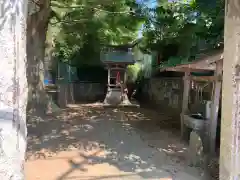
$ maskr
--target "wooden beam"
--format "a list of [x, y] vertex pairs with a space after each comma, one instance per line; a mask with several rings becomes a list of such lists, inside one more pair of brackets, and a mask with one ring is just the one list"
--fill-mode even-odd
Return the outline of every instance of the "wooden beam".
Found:
[[115, 68], [111, 68], [111, 70], [121, 70], [125, 71], [126, 68], [124, 67], [113, 67]]
[[185, 75], [183, 80], [184, 82], [183, 98], [182, 101], [182, 111], [180, 119], [181, 117], [181, 137], [184, 138], [185, 127], [184, 122], [184, 115], [188, 110], [189, 95], [190, 87], [191, 80], [190, 79], [190, 72], [185, 72]]
[[181, 67], [182, 68], [178, 67], [171, 67], [173, 68], [168, 68], [160, 69], [160, 72], [166, 71], [181, 72], [188, 72], [186, 71], [195, 72], [207, 72], [215, 70], [211, 68], [208, 69], [204, 68], [206, 69], [202, 68], [198, 68], [200, 69], [193, 68]]
[[214, 85], [214, 91], [212, 99], [211, 113], [210, 126], [210, 150], [211, 154], [215, 154], [216, 144], [216, 135], [218, 119], [219, 106], [221, 95], [222, 82], [217, 79], [219, 78], [217, 77], [222, 76], [222, 72], [223, 66], [221, 61], [220, 61], [216, 62], [215, 80]]
[[112, 65], [116, 65], [115, 64], [127, 66], [128, 65], [134, 64], [136, 62], [119, 62], [107, 61], [103, 61], [104, 64]]
[[217, 80], [218, 81], [222, 81], [222, 75], [218, 75], [220, 76], [193, 76], [192, 75], [191, 80], [196, 81], [208, 81], [213, 82]]

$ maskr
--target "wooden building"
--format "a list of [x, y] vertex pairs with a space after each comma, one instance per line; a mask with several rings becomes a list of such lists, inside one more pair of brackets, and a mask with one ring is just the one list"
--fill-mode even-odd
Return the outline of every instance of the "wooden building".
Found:
[[[182, 112], [180, 116], [181, 118], [181, 134], [183, 138], [184, 136], [188, 125], [191, 124], [198, 130], [202, 128], [205, 132], [202, 137], [206, 143], [205, 144], [210, 147], [205, 148], [211, 151], [211, 153], [215, 153], [216, 149], [216, 135], [219, 116], [219, 111], [221, 95], [222, 78], [223, 66], [223, 50], [218, 50], [207, 54], [203, 54], [196, 60], [190, 63], [182, 64], [172, 67], [167, 67], [159, 69], [161, 72], [166, 71], [183, 72], [185, 75], [183, 79], [184, 83], [183, 97], [182, 104]], [[209, 106], [210, 110], [208, 117], [203, 117], [203, 119], [207, 119], [207, 121], [200, 121], [192, 116], [189, 106], [190, 89], [194, 82], [207, 82], [212, 84], [212, 90], [211, 101], [205, 107]]]

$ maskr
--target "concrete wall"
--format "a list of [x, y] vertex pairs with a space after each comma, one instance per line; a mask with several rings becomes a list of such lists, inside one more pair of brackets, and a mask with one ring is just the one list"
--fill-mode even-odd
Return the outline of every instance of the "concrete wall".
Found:
[[100, 83], [84, 82], [80, 82], [78, 83], [72, 83], [66, 84], [68, 83], [63, 83], [58, 85], [58, 103], [60, 107], [64, 108], [68, 104], [76, 103], [87, 102], [103, 101], [105, 97], [106, 91], [106, 87], [105, 85]]
[[78, 102], [87, 101], [99, 101], [104, 99], [105, 97], [106, 90], [106, 86], [105, 84], [89, 82], [81, 82], [79, 83], [73, 83], [69, 84], [69, 89], [73, 90], [72, 91], [73, 96], [76, 103]]

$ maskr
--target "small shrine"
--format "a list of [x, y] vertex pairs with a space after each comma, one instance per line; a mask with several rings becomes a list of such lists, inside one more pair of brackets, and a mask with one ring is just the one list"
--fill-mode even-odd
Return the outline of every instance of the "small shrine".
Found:
[[126, 83], [127, 76], [126, 71], [128, 65], [133, 64], [135, 63], [134, 58], [134, 54], [133, 56], [132, 49], [133, 45], [122, 45], [118, 46], [107, 46], [103, 52], [101, 54], [101, 60], [104, 64], [106, 68], [108, 71], [108, 76], [107, 91], [106, 96], [104, 102], [105, 105], [120, 105], [125, 106], [132, 105], [128, 98], [127, 94], [128, 94]]

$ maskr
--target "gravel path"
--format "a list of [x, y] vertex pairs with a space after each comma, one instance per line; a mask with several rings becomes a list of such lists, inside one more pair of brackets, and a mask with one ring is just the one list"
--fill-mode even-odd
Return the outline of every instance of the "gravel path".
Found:
[[71, 108], [56, 115], [50, 116], [44, 120], [35, 118], [29, 123], [28, 154], [27, 152], [28, 159], [25, 167], [27, 180], [116, 180], [120, 179], [127, 180], [205, 180], [201, 175], [201, 170], [188, 166], [186, 158], [187, 152], [186, 146], [180, 142], [179, 135], [176, 130], [170, 130], [163, 124], [170, 120], [162, 115], [153, 113], [143, 109], [128, 110], [110, 109], [103, 109], [99, 107], [82, 106], [75, 108]]

